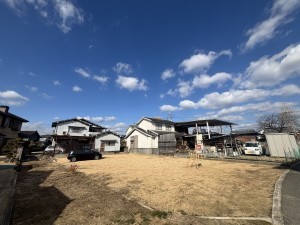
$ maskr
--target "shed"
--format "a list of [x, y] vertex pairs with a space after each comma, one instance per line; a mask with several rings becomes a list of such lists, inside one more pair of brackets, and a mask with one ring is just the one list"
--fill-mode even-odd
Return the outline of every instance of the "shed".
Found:
[[288, 156], [289, 157], [295, 157], [295, 153], [294, 151], [298, 150], [299, 146], [298, 146], [294, 135], [293, 134], [281, 133], [267, 133], [269, 134], [265, 134], [267, 140], [268, 146], [270, 153], [271, 156], [282, 157]]

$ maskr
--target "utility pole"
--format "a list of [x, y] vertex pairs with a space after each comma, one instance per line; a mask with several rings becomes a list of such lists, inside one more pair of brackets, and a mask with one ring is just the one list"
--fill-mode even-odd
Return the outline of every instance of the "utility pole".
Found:
[[170, 111], [168, 114], [168, 119], [169, 121], [173, 121], [173, 115]]

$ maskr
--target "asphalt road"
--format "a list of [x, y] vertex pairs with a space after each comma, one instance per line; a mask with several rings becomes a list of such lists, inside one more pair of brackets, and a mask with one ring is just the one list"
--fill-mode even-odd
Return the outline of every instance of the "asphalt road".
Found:
[[282, 200], [281, 204], [283, 217], [285, 225], [299, 225], [300, 223], [300, 164], [299, 162], [296, 166], [287, 173], [282, 185]]
[[15, 176], [15, 174], [14, 165], [0, 165], [0, 224], [7, 224], [8, 221], [9, 223], [10, 212], [11, 214], [12, 200], [12, 189]]

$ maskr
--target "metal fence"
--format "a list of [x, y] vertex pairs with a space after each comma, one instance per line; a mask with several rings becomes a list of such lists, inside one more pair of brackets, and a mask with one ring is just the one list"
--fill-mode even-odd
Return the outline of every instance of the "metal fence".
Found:
[[164, 134], [159, 136], [158, 144], [159, 154], [170, 154], [175, 153], [176, 147], [176, 139], [174, 134]]
[[284, 149], [285, 159], [287, 164], [292, 163], [298, 160], [300, 160], [300, 147], [297, 148], [299, 149], [291, 148], [293, 149], [289, 148], [285, 149], [284, 147], [283, 151]]

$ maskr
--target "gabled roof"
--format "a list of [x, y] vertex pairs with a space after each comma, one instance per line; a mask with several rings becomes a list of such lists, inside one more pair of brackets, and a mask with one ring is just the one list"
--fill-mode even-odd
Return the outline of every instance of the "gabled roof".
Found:
[[157, 135], [152, 132], [148, 132], [145, 130], [137, 126], [131, 126], [132, 128], [132, 130], [124, 137], [125, 139], [129, 137], [134, 131], [138, 131], [143, 134], [149, 137], [156, 137]]
[[111, 131], [105, 131], [107, 132], [100, 133], [95, 136], [98, 137], [104, 136], [108, 134], [111, 134], [119, 137], [120, 139], [120, 135], [117, 134]]
[[62, 124], [63, 123], [75, 121], [80, 122], [86, 125], [97, 128], [106, 129], [106, 128], [99, 125], [91, 122], [85, 119], [81, 118], [73, 118], [71, 119], [63, 120], [54, 122], [52, 123], [52, 127], [56, 127], [58, 124]]
[[12, 118], [21, 122], [29, 122], [29, 121], [25, 119], [20, 117], [8, 112], [7, 113], [0, 111], [0, 115], [6, 116], [7, 117]]
[[173, 125], [175, 123], [172, 121], [159, 118], [144, 117], [140, 119], [137, 123], [137, 125], [143, 121], [144, 120], [145, 120], [156, 123], [161, 123]]
[[36, 134], [39, 136], [40, 136], [38, 132], [39, 131], [21, 131], [20, 130], [19, 135], [22, 135], [24, 137], [28, 137], [33, 135]]

